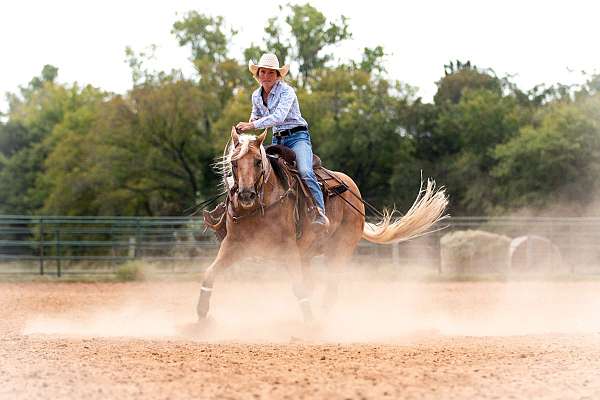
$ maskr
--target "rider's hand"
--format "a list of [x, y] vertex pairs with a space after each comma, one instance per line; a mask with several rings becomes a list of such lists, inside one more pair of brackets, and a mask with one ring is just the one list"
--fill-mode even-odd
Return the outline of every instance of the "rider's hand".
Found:
[[253, 123], [251, 122], [239, 122], [236, 126], [237, 129], [243, 132], [256, 129]]

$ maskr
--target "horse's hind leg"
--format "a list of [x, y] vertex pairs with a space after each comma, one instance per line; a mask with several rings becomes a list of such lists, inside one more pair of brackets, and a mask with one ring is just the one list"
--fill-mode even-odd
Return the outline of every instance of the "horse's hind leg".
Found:
[[214, 281], [216, 274], [229, 266], [240, 257], [239, 251], [226, 238], [222, 243], [216, 258], [204, 273], [200, 294], [197, 306], [197, 313], [199, 320], [203, 320], [209, 311], [210, 301], [214, 286]]
[[324, 312], [328, 312], [334, 307], [337, 302], [338, 296], [338, 289], [343, 270], [350, 261], [360, 237], [351, 230], [341, 226], [331, 238], [328, 244], [325, 252], [325, 256], [328, 267], [325, 292], [324, 292], [322, 305]]

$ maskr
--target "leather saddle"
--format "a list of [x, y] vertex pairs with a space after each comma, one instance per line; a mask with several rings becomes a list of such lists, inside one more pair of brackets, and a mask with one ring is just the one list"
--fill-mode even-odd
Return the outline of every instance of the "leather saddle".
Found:
[[[337, 178], [333, 172], [323, 167], [320, 157], [313, 153], [313, 169], [324, 196], [325, 202], [330, 197], [338, 195], [347, 190], [346, 185]], [[292, 150], [282, 145], [271, 145], [266, 148], [266, 152], [271, 163], [277, 174], [277, 168], [287, 168], [293, 174], [298, 174], [295, 165], [296, 156]], [[299, 184], [304, 187], [303, 192], [308, 193], [311, 198], [309, 190], [305, 183], [302, 179], [298, 179]], [[284, 163], [278, 161], [283, 159]]]

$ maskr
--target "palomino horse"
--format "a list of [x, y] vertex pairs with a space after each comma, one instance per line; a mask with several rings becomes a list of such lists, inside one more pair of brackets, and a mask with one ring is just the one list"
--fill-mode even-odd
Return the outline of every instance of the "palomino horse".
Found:
[[[421, 191], [411, 209], [402, 218], [394, 218], [387, 212], [378, 224], [365, 223], [363, 204], [358, 188], [351, 178], [340, 172], [333, 172], [337, 178], [345, 183], [349, 190], [329, 199], [326, 206], [326, 212], [331, 222], [326, 235], [306, 228], [301, 237], [297, 239], [294, 213], [295, 199], [279, 180], [273, 171], [262, 144], [267, 134], [266, 130], [258, 136], [243, 134], [239, 135], [233, 127], [231, 133], [232, 145], [223, 160], [223, 165], [232, 171], [236, 189], [231, 193], [226, 212], [227, 233], [221, 244], [217, 257], [205, 272], [197, 309], [199, 320], [204, 319], [208, 312], [216, 274], [238, 260], [248, 256], [265, 255], [285, 260], [292, 282], [293, 291], [298, 301], [305, 320], [312, 320], [312, 314], [309, 295], [312, 284], [310, 276], [310, 259], [319, 253], [325, 254], [330, 272], [324, 298], [324, 307], [331, 307], [337, 296], [337, 273], [350, 258], [360, 239], [382, 244], [399, 242], [425, 233], [443, 217], [448, 201], [443, 190], [436, 191], [433, 182], [429, 181], [425, 190]], [[310, 226], [310, 217], [304, 214], [304, 227]]]

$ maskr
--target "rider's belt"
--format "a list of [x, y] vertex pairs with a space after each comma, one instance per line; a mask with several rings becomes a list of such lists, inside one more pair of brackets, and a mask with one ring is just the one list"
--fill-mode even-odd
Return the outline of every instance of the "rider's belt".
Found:
[[298, 126], [293, 128], [285, 130], [275, 132], [273, 136], [280, 137], [285, 137], [301, 131], [306, 131], [309, 129], [305, 126]]

